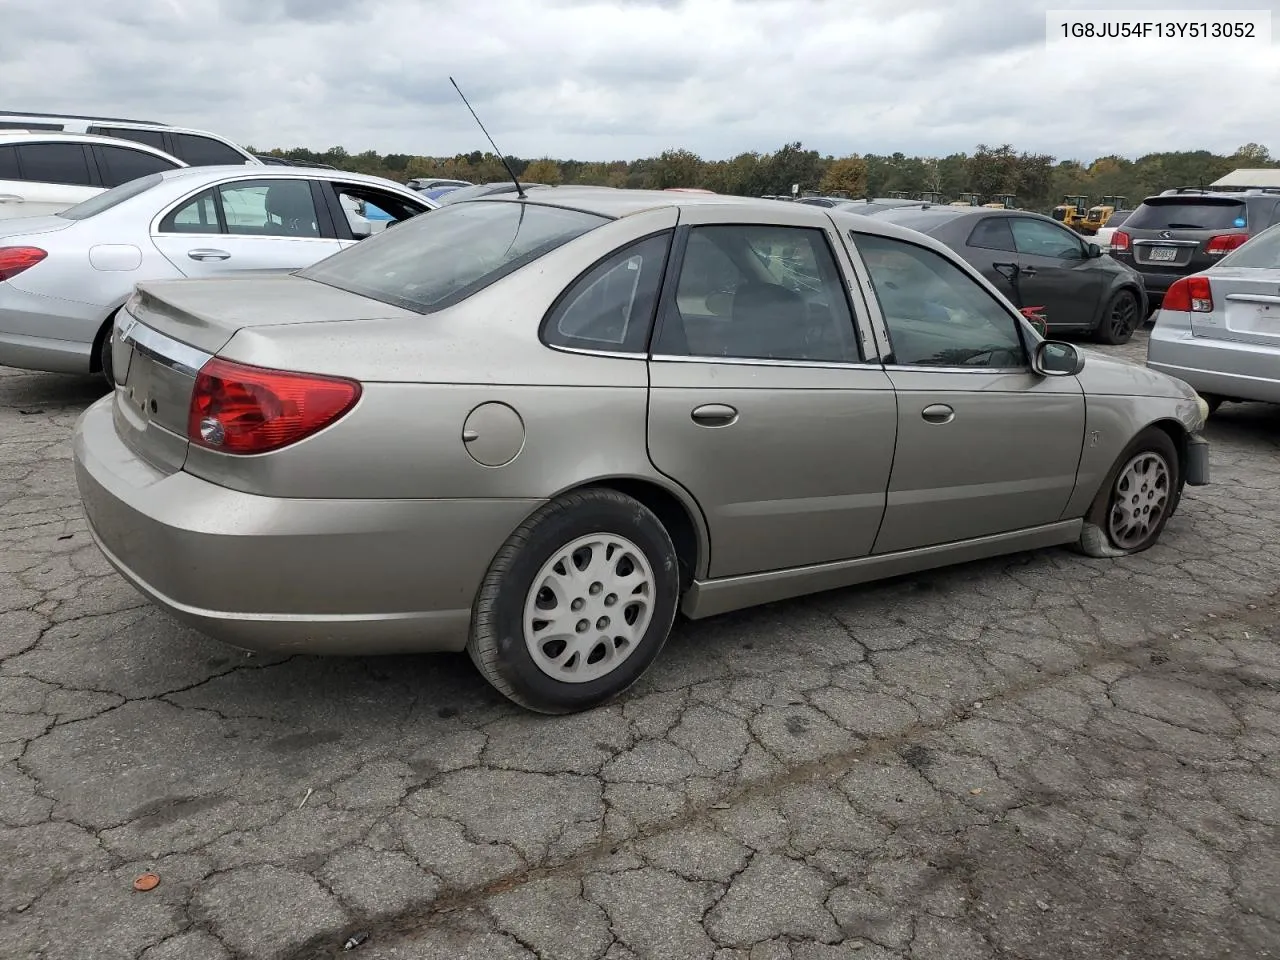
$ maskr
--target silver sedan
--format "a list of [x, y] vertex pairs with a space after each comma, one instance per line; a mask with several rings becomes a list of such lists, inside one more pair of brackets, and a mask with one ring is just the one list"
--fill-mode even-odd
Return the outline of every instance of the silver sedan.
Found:
[[[285, 272], [308, 266], [371, 234], [387, 219], [401, 220], [438, 206], [415, 192], [384, 179], [320, 169], [241, 166], [182, 168], [135, 179], [51, 216], [0, 220], [0, 365], [74, 374], [107, 371], [109, 364], [108, 334], [112, 317], [140, 281], [220, 276], [240, 272]], [[363, 215], [377, 211], [378, 222]]]
[[1224, 401], [1259, 401], [1280, 404], [1280, 224], [1266, 229], [1204, 272], [1179, 279], [1170, 287], [1163, 300], [1148, 345], [1147, 365], [1186, 381], [1200, 391], [1214, 410]]
[[691, 618], [977, 558], [1067, 543], [1100, 558], [1144, 550], [1158, 540], [1186, 485], [1208, 482], [1203, 401], [1181, 381], [1041, 338], [981, 275], [937, 241], [905, 228], [833, 209], [720, 196], [565, 187], [447, 205], [292, 276], [144, 284], [120, 314], [114, 348], [115, 393], [87, 410], [74, 432], [76, 476], [90, 529], [110, 562], [153, 601], [205, 632], [242, 647], [316, 653], [465, 650], [501, 692], [533, 710], [568, 711], [599, 705], [629, 687], [660, 652], [679, 609]]

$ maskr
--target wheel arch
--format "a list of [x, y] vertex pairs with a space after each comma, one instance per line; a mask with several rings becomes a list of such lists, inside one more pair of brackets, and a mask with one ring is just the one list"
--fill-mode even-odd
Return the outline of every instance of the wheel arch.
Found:
[[1151, 422], [1144, 429], [1158, 428], [1169, 436], [1178, 454], [1179, 492], [1185, 484], [1189, 457], [1189, 434], [1184, 424], [1176, 419], [1166, 417]]
[[101, 355], [101, 349], [110, 330], [115, 316], [128, 300], [129, 295], [121, 298], [110, 307], [95, 333], [90, 352], [90, 374], [97, 374], [102, 372]]
[[571, 493], [594, 488], [610, 489], [635, 499], [652, 511], [666, 529], [675, 548], [680, 566], [681, 593], [688, 589], [694, 579], [704, 574], [709, 562], [710, 545], [708, 528], [702, 510], [688, 493], [651, 477], [619, 475], [595, 478], [559, 491], [550, 499]]
[[1100, 299], [1093, 325], [1093, 329], [1099, 329], [1106, 320], [1110, 306], [1118, 293], [1125, 291], [1132, 293], [1137, 301], [1138, 312], [1139, 316], [1137, 324], [1139, 329], [1147, 319], [1146, 314], [1149, 310], [1149, 299], [1144, 288], [1139, 281], [1133, 278], [1121, 276], [1115, 279]]

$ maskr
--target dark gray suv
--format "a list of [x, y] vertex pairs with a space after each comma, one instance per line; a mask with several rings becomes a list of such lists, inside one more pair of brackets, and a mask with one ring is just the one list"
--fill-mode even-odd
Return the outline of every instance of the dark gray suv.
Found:
[[1132, 267], [1142, 276], [1152, 308], [1158, 306], [1172, 283], [1182, 277], [1208, 269], [1257, 233], [1280, 221], [1280, 193], [1262, 189], [1239, 192], [1220, 192], [1181, 188], [1146, 198], [1111, 237], [1110, 255], [1118, 261]]

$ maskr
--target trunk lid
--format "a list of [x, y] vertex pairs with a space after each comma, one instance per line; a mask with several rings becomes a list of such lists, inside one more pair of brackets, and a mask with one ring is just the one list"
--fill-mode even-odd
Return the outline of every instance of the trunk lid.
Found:
[[312, 281], [289, 276], [274, 276], [142, 283], [128, 305], [117, 313], [113, 326], [112, 361], [115, 386], [114, 418], [118, 434], [134, 451], [158, 469], [171, 473], [182, 468], [187, 456], [187, 418], [197, 373], [241, 328], [383, 318], [406, 313], [397, 308]]
[[0, 245], [13, 245], [10, 241], [16, 237], [25, 237], [43, 234], [65, 229], [75, 221], [56, 216], [36, 216], [5, 219], [0, 219]]
[[1214, 309], [1207, 313], [1190, 313], [1192, 336], [1280, 348], [1280, 269], [1238, 268], [1222, 267], [1204, 274], [1209, 280]]

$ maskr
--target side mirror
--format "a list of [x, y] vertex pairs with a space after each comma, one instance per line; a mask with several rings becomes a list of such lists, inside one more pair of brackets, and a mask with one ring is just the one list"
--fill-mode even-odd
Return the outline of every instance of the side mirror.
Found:
[[1032, 366], [1036, 373], [1045, 376], [1076, 376], [1084, 369], [1085, 357], [1074, 345], [1060, 341], [1044, 340], [1036, 345]]
[[1093, 259], [1100, 258], [1103, 254], [1102, 248], [1095, 242], [1087, 242], [1086, 249], [1088, 258]]

